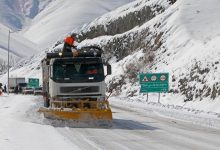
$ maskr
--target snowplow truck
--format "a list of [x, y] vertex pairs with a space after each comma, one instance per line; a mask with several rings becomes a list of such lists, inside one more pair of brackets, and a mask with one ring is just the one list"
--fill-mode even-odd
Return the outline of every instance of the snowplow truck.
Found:
[[111, 126], [112, 118], [112, 113], [107, 99], [106, 98], [106, 90], [105, 77], [111, 73], [111, 65], [104, 63], [104, 59], [101, 57], [102, 53], [101, 49], [97, 47], [86, 47], [79, 49], [75, 53], [70, 52], [56, 53], [47, 53], [46, 58], [42, 59], [43, 89], [44, 107], [40, 108], [39, 112], [43, 112], [45, 117], [54, 119], [59, 120], [70, 120], [78, 122], [85, 122], [89, 124], [102, 125], [107, 126]]

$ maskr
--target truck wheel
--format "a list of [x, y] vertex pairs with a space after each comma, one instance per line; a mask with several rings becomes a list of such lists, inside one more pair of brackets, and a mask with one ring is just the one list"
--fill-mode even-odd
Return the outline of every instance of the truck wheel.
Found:
[[44, 107], [49, 107], [50, 103], [49, 104], [49, 99], [45, 99], [44, 102]]

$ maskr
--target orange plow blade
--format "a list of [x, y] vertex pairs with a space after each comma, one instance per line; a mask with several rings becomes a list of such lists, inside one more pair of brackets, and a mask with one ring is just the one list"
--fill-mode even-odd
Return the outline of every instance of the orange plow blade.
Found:
[[[111, 127], [112, 123], [112, 113], [110, 108], [108, 107], [103, 109], [95, 108], [73, 108], [75, 109], [67, 108], [45, 108], [43, 107], [38, 110], [38, 111], [43, 113], [46, 119], [47, 118], [55, 120], [60, 120], [72, 122], [73, 124], [69, 125], [71, 126], [75, 126], [74, 123], [79, 122], [83, 122], [88, 124], [88, 127], [92, 124], [96, 126]], [[86, 103], [88, 103], [87, 101]], [[97, 104], [96, 106], [98, 106]], [[78, 126], [77, 124], [76, 126]], [[79, 126], [80, 128], [80, 125]]]

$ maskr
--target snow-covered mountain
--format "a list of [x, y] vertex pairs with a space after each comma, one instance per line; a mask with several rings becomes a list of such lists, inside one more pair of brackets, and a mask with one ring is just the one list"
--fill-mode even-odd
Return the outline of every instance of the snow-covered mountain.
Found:
[[[78, 33], [80, 34], [80, 40], [83, 40], [80, 46], [89, 45], [100, 45], [105, 51], [105, 57], [114, 65], [113, 74], [108, 80], [109, 89], [113, 89], [115, 95], [119, 95], [125, 97], [141, 97], [144, 99], [139, 92], [138, 72], [168, 72], [170, 75], [170, 94], [164, 95], [163, 103], [183, 104], [189, 101], [196, 101], [196, 103], [187, 103], [188, 105], [197, 107], [202, 104], [207, 101], [214, 100], [218, 100], [220, 95], [219, 77], [220, 73], [219, 66], [220, 61], [219, 56], [220, 52], [220, 48], [218, 44], [220, 31], [218, 27], [220, 23], [217, 19], [220, 15], [218, 7], [220, 3], [216, 0], [209, 1], [201, 0], [196, 4], [191, 0], [166, 1], [158, 0], [138, 0], [130, 4], [107, 14], [82, 28]], [[149, 12], [145, 18], [141, 18], [140, 12]], [[125, 28], [118, 29], [112, 27], [116, 24]], [[130, 20], [140, 20], [131, 26]], [[217, 107], [206, 106], [216, 111]], [[215, 105], [215, 102], [210, 105]]]
[[28, 20], [33, 18], [41, 11], [46, 7], [51, 0], [1, 0], [0, 3], [0, 22], [6, 26], [10, 27], [12, 29], [22, 29], [24, 25], [28, 22]]
[[50, 46], [59, 39], [62, 38], [72, 31], [73, 28], [79, 28], [84, 24], [89, 22], [96, 18], [120, 6], [134, 0], [93, 0], [60, 0], [58, 1], [51, 1], [49, 5], [34, 18], [29, 26], [28, 25], [23, 33], [25, 37], [40, 45], [45, 48]]
[[[19, 59], [32, 56], [32, 55], [37, 53], [39, 51], [39, 47], [35, 44], [27, 39], [26, 39], [21, 35], [16, 32], [10, 34], [10, 43], [9, 47], [10, 51], [10, 65], [16, 64], [16, 63]], [[8, 42], [9, 30], [11, 31], [10, 29], [1, 24], [0, 25], [0, 64], [0, 73], [6, 66], [8, 51]]]
[[13, 31], [21, 30], [25, 25], [29, 24], [29, 21], [34, 18], [37, 14], [45, 8], [51, 0], [1, 0], [0, 3], [0, 57], [0, 74], [2, 74], [2, 70], [6, 70], [5, 69], [7, 65], [6, 60], [7, 62], [8, 40], [9, 30], [12, 32], [10, 37], [10, 65], [16, 64], [17, 61], [22, 58], [28, 57], [32, 55], [37, 53], [38, 51], [43, 50], [36, 44], [35, 44], [22, 36], [19, 32], [15, 32]]
[[[220, 96], [220, 89], [219, 85], [220, 75], [219, 65], [220, 61], [220, 48], [218, 43], [220, 42], [220, 30], [218, 27], [220, 23], [217, 18], [219, 18], [220, 14], [218, 7], [220, 3], [218, 0], [207, 1], [205, 0], [200, 0], [196, 3], [192, 0], [179, 0], [175, 1], [165, 0], [137, 0], [105, 15], [80, 28], [72, 29], [79, 34], [79, 40], [82, 41], [79, 46], [90, 45], [98, 45], [103, 48], [105, 52], [105, 56], [113, 66], [113, 75], [108, 77], [107, 81], [109, 90], [113, 88], [113, 94], [125, 97], [131, 97], [145, 100], [145, 96], [139, 93], [138, 72], [168, 72], [170, 75], [170, 93], [164, 94], [161, 98], [161, 103], [177, 104], [197, 108], [207, 108], [208, 110], [217, 111], [216, 101], [218, 101]], [[32, 63], [25, 62], [22, 67], [13, 69], [12, 73], [17, 74], [27, 72], [29, 75], [36, 74], [40, 77], [39, 64], [44, 55], [43, 53], [34, 59], [30, 59]], [[149, 14], [143, 17], [145, 13]], [[133, 20], [137, 20], [134, 24]], [[124, 27], [119, 29], [120, 26]]]
[[[29, 41], [24, 38], [18, 38], [14, 32], [11, 37], [12, 38], [11, 42], [12, 46], [13, 59], [10, 60], [18, 60], [15, 58], [21, 58], [32, 55], [34, 52], [36, 55], [37, 51], [36, 50], [40, 51], [44, 50], [49, 47], [53, 43], [57, 41], [57, 39], [61, 39], [73, 29], [78, 27], [105, 13], [110, 11], [115, 8], [134, 0], [123, 0], [119, 1], [115, 0], [96, 0], [92, 1], [86, 0], [77, 0], [75, 1], [69, 0], [11, 0], [0, 1], [0, 23], [4, 24], [9, 27], [13, 29], [21, 28], [24, 30], [18, 33], [22, 34], [27, 38], [31, 40], [32, 42]], [[8, 29], [2, 26], [1, 35], [0, 45], [1, 61], [6, 61], [7, 56], [7, 47]], [[18, 43], [13, 40], [17, 41], [22, 40], [22, 45], [26, 45], [27, 48], [24, 48], [16, 44]], [[35, 45], [27, 43], [37, 43]], [[1, 62], [0, 64], [4, 64], [4, 62]]]
[[[109, 81], [109, 87], [115, 88], [115, 94], [120, 94], [124, 96], [139, 96], [139, 85], [137, 76], [138, 72], [169, 72], [170, 76], [170, 92], [174, 94], [172, 99], [178, 99], [178, 103], [182, 103], [183, 101], [219, 99], [220, 94], [219, 77], [220, 73], [219, 66], [220, 61], [219, 57], [220, 53], [219, 40], [220, 31], [218, 28], [220, 22], [217, 18], [220, 16], [220, 12], [218, 8], [220, 2], [216, 0], [209, 1], [201, 0], [197, 3], [195, 3], [191, 0], [179, 0], [173, 5], [169, 7], [168, 1], [156, 0], [147, 1], [137, 1], [132, 4], [131, 5], [114, 12], [108, 17], [103, 17], [88, 25], [80, 32], [83, 35], [89, 35], [90, 29], [97, 30], [100, 28], [100, 23], [105, 26], [105, 31], [111, 30], [111, 26], [108, 30], [109, 20], [116, 20], [118, 12], [121, 11], [119, 18], [124, 16], [134, 10], [137, 11], [142, 9], [147, 6], [154, 7], [159, 4], [162, 5], [162, 13], [156, 13], [155, 17], [141, 25], [119, 34], [116, 33], [112, 35], [98, 37], [94, 39], [82, 41], [81, 45], [97, 44], [104, 48], [110, 60], [114, 62], [114, 74]], [[178, 95], [184, 96], [179, 100]], [[125, 13], [128, 7], [131, 9]]]

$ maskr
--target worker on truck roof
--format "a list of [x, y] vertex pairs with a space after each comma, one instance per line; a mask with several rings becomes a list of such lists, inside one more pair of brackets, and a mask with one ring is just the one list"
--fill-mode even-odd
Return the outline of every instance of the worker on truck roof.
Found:
[[72, 34], [71, 36], [67, 36], [64, 40], [64, 45], [62, 51], [63, 52], [72, 52], [77, 50], [75, 49], [76, 47], [75, 43], [76, 44], [77, 43], [75, 39], [76, 35], [77, 34]]

